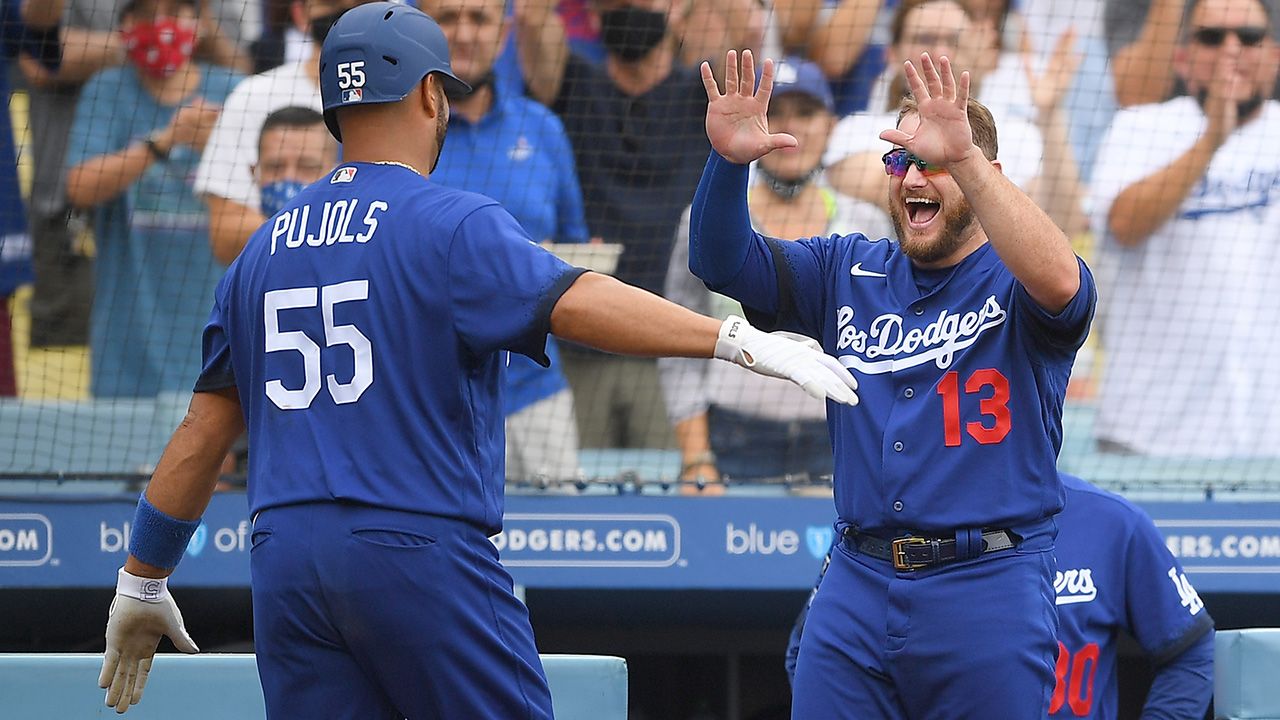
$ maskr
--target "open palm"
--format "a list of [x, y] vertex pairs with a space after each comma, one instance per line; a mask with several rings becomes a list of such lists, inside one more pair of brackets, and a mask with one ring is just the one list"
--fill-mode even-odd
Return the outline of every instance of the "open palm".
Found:
[[795, 147], [798, 143], [794, 137], [786, 133], [771, 134], [768, 129], [767, 112], [774, 79], [774, 68], [772, 60], [765, 59], [759, 88], [755, 88], [754, 61], [750, 50], [743, 50], [740, 69], [736, 50], [728, 50], [725, 66], [725, 89], [722, 94], [709, 64], [705, 62], [701, 64], [701, 72], [708, 99], [706, 122], [707, 135], [713, 147], [720, 155], [733, 162], [741, 164], [749, 163], [779, 148]]
[[886, 130], [879, 135], [884, 140], [905, 147], [913, 154], [929, 162], [945, 166], [966, 158], [974, 147], [972, 131], [969, 123], [967, 109], [970, 85], [969, 72], [963, 72], [957, 84], [948, 57], [940, 58], [941, 74], [928, 54], [924, 52], [920, 59], [922, 71], [918, 72], [911, 61], [906, 62], [905, 72], [909, 87], [918, 107], [919, 125], [912, 134], [896, 129]]

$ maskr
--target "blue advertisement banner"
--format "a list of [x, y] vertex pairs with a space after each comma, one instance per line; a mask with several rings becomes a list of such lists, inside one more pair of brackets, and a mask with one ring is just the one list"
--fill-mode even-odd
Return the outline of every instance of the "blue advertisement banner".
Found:
[[[724, 497], [715, 499], [649, 496], [510, 496], [503, 532], [492, 539], [516, 581], [529, 587], [623, 589], [802, 590], [811, 586], [832, 537], [833, 506], [829, 499], [788, 497]], [[0, 588], [110, 587], [125, 557], [135, 499], [123, 498], [0, 500]], [[1200, 592], [1280, 593], [1280, 503], [1208, 503], [1143, 503]], [[232, 587], [248, 585], [248, 552], [251, 527], [243, 494], [215, 495], [172, 581], [173, 586]]]

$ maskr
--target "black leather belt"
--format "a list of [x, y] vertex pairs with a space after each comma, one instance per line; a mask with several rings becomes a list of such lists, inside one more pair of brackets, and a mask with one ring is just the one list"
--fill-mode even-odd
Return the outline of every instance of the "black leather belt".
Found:
[[[842, 541], [857, 551], [878, 559], [892, 562], [895, 569], [902, 571], [911, 571], [953, 562], [958, 559], [957, 542], [954, 537], [944, 538], [915, 535], [907, 535], [888, 540], [855, 531], [851, 528], [845, 528]], [[1010, 549], [1016, 547], [1022, 538], [1008, 529], [987, 529], [981, 533], [982, 547], [981, 554]]]

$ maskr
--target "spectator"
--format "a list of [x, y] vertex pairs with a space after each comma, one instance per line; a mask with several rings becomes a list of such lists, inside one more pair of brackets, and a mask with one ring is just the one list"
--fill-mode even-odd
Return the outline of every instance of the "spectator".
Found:
[[[687, 3], [668, 0], [596, 0], [589, 4], [607, 54], [603, 64], [596, 64], [571, 52], [563, 22], [554, 15], [554, 0], [517, 0], [515, 7], [519, 56], [529, 95], [549, 106], [560, 118], [571, 141], [583, 193], [586, 220], [591, 236], [626, 246], [615, 273], [620, 280], [660, 293], [678, 220], [693, 193], [709, 150], [704, 127], [706, 99], [699, 73], [679, 63], [677, 41], [683, 32]], [[607, 355], [566, 346], [560, 354], [573, 389], [581, 441], [584, 447], [668, 447], [672, 444], [654, 359]], [[753, 0], [706, 0], [726, 17], [749, 17]], [[726, 8], [744, 6], [735, 13]]]
[[[11, 321], [9, 305], [15, 289], [33, 280], [31, 242], [18, 178], [13, 128], [8, 112], [0, 114], [0, 396], [16, 396], [17, 390]], [[0, 49], [6, 62], [5, 69], [22, 54], [49, 72], [56, 72], [60, 61], [58, 30], [60, 7], [34, 7], [33, 3], [24, 4], [21, 0], [0, 0]], [[10, 97], [9, 77], [7, 72], [0, 74], [0, 97]]]
[[318, 180], [337, 164], [338, 158], [338, 147], [325, 126], [321, 112], [300, 106], [290, 106], [273, 112], [266, 118], [260, 130], [257, 150], [258, 160], [251, 169], [261, 198], [260, 209], [264, 217], [271, 218], [304, 187]]
[[[1105, 491], [1077, 477], [1061, 474], [1067, 497], [1065, 508], [1057, 517], [1059, 528], [1055, 553], [1058, 568], [1054, 581], [1059, 628], [1055, 686], [1048, 712], [1054, 718], [1117, 718], [1118, 692], [1116, 670], [1121, 634], [1132, 634], [1158, 669], [1143, 708], [1143, 718], [1203, 718], [1213, 692], [1213, 621], [1177, 560], [1166, 548], [1162, 534], [1144, 512], [1121, 497]], [[808, 607], [807, 602], [797, 619], [786, 653], [786, 670], [793, 678]], [[830, 560], [829, 553], [819, 574], [819, 584]]]
[[[858, 199], [884, 205], [882, 156], [891, 147], [877, 138], [879, 130], [893, 125], [897, 113], [889, 108], [897, 106], [905, 81], [900, 60], [919, 56], [923, 52], [952, 58], [955, 67], [969, 70], [975, 98], [983, 99], [986, 87], [981, 67], [990, 67], [999, 42], [991, 25], [975, 23], [964, 5], [953, 0], [904, 0], [894, 16], [889, 57], [893, 78], [881, 85], [889, 88], [886, 95], [873, 96], [873, 103], [885, 103], [884, 108], [847, 117], [838, 124], [825, 160], [833, 187]], [[1061, 105], [1079, 60], [1069, 42], [1060, 42], [1045, 74], [1029, 81], [1034, 89], [1035, 123], [1020, 118], [1009, 100], [990, 109], [1000, 128], [1000, 153], [1011, 180], [1029, 194], [1064, 231], [1071, 234], [1087, 226], [1081, 203], [1083, 190], [1067, 136], [1068, 124]]]
[[314, 42], [307, 57], [299, 62], [280, 66], [249, 78], [232, 93], [210, 137], [196, 174], [195, 190], [208, 206], [211, 244], [214, 256], [221, 262], [229, 264], [238, 255], [248, 238], [266, 219], [259, 211], [261, 201], [250, 170], [256, 161], [256, 140], [263, 121], [273, 111], [290, 105], [321, 110], [317, 52], [329, 28], [346, 9], [361, 4], [360, 0], [294, 0], [291, 9], [295, 26], [308, 29]]
[[33, 172], [29, 216], [36, 281], [30, 303], [31, 325], [30, 343], [34, 347], [74, 346], [88, 344], [88, 325], [93, 292], [92, 261], [75, 238], [74, 225], [68, 226], [69, 209], [65, 187], [65, 165], [68, 139], [82, 84], [97, 72], [124, 62], [124, 53], [115, 27], [118, 7], [123, 5], [122, 0], [24, 0], [24, 11], [32, 25], [31, 13], [38, 13], [42, 24], [59, 24], [61, 62], [55, 71], [28, 52], [19, 53], [18, 65], [29, 90], [29, 121]]
[[[431, 176], [432, 182], [485, 195], [497, 200], [511, 213], [529, 236], [539, 241], [586, 242], [588, 237], [572, 152], [561, 122], [548, 109], [528, 98], [506, 94], [494, 80], [494, 63], [504, 49], [508, 25], [504, 11], [505, 0], [421, 0], [420, 7], [440, 25], [448, 41], [454, 74], [472, 87], [471, 95], [450, 98], [451, 121], [448, 147]], [[508, 359], [504, 392], [506, 419], [506, 470], [508, 480], [524, 481], [540, 475], [561, 481], [579, 476], [578, 433], [572, 394], [560, 369], [556, 344], [548, 338], [547, 354], [552, 366], [544, 368], [524, 355], [512, 354]]]
[[1095, 432], [1103, 450], [1159, 456], [1274, 456], [1280, 431], [1280, 412], [1268, 401], [1280, 388], [1273, 366], [1280, 357], [1280, 298], [1273, 289], [1280, 266], [1280, 202], [1272, 179], [1280, 176], [1280, 156], [1271, 150], [1280, 136], [1280, 105], [1269, 99], [1280, 51], [1270, 32], [1274, 19], [1260, 0], [1202, 0], [1194, 5], [1187, 33], [1175, 55], [1175, 70], [1190, 95], [1121, 111], [1103, 142], [1093, 185], [1093, 230], [1101, 240], [1102, 336], [1105, 359]]
[[194, 63], [191, 59], [199, 28], [194, 0], [128, 0], [120, 12], [119, 29], [129, 63], [99, 72], [85, 87], [78, 104], [67, 153], [67, 195], [73, 206], [93, 210], [96, 245], [96, 293], [91, 321], [92, 393], [99, 397], [135, 397], [190, 390], [190, 376], [199, 366], [200, 334], [206, 303], [221, 273], [208, 250], [207, 215], [188, 184], [220, 106], [240, 76], [224, 68]]
[[[812, 479], [832, 475], [833, 463], [824, 404], [775, 380], [748, 373], [726, 372], [703, 360], [665, 358], [658, 360], [664, 394], [682, 458], [682, 481], [718, 483], [724, 476], [737, 481], [805, 475]], [[860, 232], [872, 238], [887, 238], [892, 230], [889, 219], [879, 207], [838, 194], [825, 183], [820, 162], [836, 120], [834, 98], [819, 66], [795, 57], [777, 64], [773, 95], [768, 109], [769, 129], [797, 137], [797, 150], [771, 153], [758, 161], [749, 200], [753, 226], [766, 235], [781, 238]], [[711, 292], [689, 271], [688, 252], [689, 211], [685, 211], [676, 238], [664, 289], [667, 298], [701, 313], [742, 313], [735, 301]]]

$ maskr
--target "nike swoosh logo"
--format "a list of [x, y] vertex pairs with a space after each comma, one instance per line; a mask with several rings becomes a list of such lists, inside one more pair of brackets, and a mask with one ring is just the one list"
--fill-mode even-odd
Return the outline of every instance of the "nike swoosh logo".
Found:
[[855, 264], [851, 267], [850, 272], [851, 276], [856, 277], [872, 277], [883, 278], [888, 276], [886, 274], [863, 269], [861, 262]]

